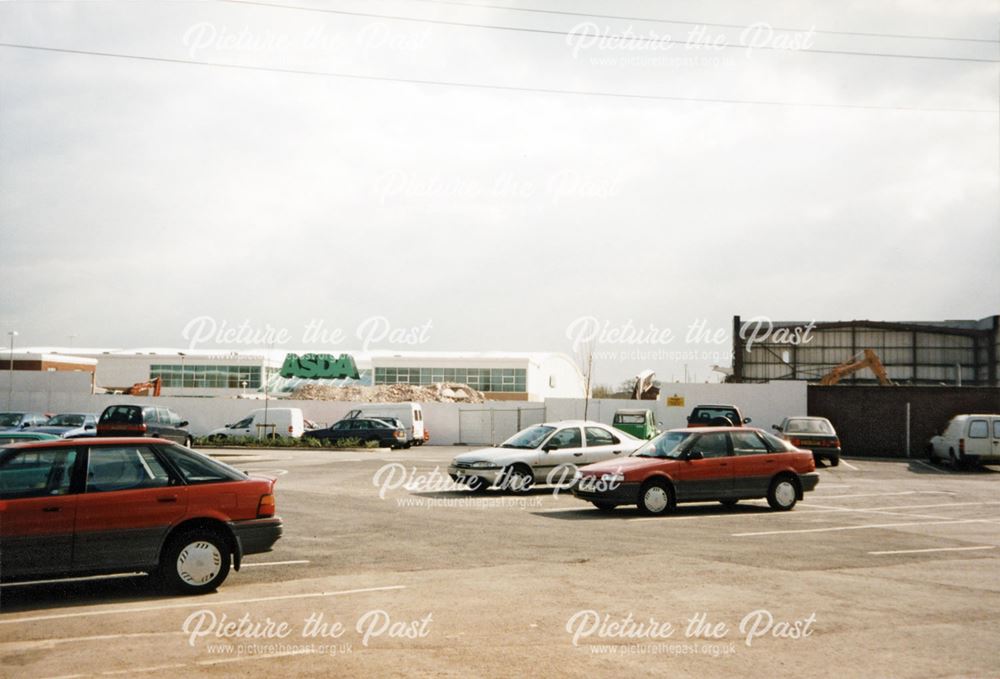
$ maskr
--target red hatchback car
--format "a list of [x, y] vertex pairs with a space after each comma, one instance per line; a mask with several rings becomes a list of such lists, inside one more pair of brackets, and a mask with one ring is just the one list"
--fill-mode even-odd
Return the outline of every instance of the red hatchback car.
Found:
[[759, 429], [744, 427], [701, 427], [670, 430], [653, 439], [625, 459], [609, 461], [581, 467], [573, 492], [576, 497], [591, 502], [601, 510], [608, 511], [619, 505], [636, 505], [646, 514], [662, 514], [680, 502], [720, 501], [725, 505], [733, 505], [742, 499], [766, 498], [774, 510], [791, 510], [804, 492], [813, 490], [818, 482], [812, 452], [797, 449], [788, 442]]
[[231, 467], [161, 438], [117, 438], [72, 439], [11, 445], [0, 448], [0, 576], [4, 581], [143, 571], [158, 575], [169, 587], [188, 594], [214, 590], [226, 579], [231, 565], [238, 571], [244, 555], [269, 551], [282, 532], [282, 520], [275, 516], [274, 478], [252, 478]]

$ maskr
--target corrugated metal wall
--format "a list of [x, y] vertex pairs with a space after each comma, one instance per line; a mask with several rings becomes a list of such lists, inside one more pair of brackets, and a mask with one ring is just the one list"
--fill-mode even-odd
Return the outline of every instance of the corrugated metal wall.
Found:
[[[811, 331], [809, 342], [797, 345], [771, 341], [753, 341], [748, 352], [745, 347], [747, 343], [736, 337], [733, 350], [739, 352], [742, 360], [737, 361], [734, 381], [757, 382], [782, 379], [801, 379], [817, 381], [834, 367], [849, 360], [867, 348], [875, 350], [886, 367], [887, 373], [894, 382], [908, 384], [957, 385], [961, 376], [961, 385], [997, 386], [996, 376], [1000, 370], [997, 364], [1000, 348], [1000, 334], [990, 328], [968, 328], [961, 334], [943, 327], [939, 329], [926, 326], [872, 327], [860, 322], [855, 326], [817, 327]], [[842, 384], [876, 384], [877, 380], [870, 370], [863, 370], [842, 379]], [[775, 329], [786, 324], [775, 324]], [[734, 322], [734, 334], [738, 332]]]

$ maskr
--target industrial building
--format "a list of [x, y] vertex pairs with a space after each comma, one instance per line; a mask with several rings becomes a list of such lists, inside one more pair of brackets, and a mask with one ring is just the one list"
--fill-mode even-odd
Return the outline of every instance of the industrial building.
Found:
[[[998, 386], [1000, 347], [1000, 316], [994, 315], [978, 320], [953, 320], [929, 322], [893, 322], [862, 320], [823, 322], [772, 322], [760, 317], [744, 320], [739, 315], [733, 318], [733, 368], [727, 382], [765, 382], [775, 380], [803, 380], [818, 383], [835, 368], [859, 359], [866, 350], [873, 351], [881, 361], [889, 380], [895, 384], [969, 386]], [[878, 384], [878, 377], [870, 370], [855, 370], [838, 381], [842, 384]]]
[[[119, 390], [160, 378], [161, 394], [168, 396], [231, 396], [264, 392], [277, 396], [290, 393], [307, 380], [281, 377], [279, 371], [288, 353], [305, 354], [316, 351], [254, 350], [232, 351], [159, 348], [119, 349], [39, 347], [19, 349], [15, 357], [14, 370], [42, 363], [82, 366], [94, 373], [97, 390]], [[566, 354], [539, 352], [453, 352], [333, 351], [338, 355], [344, 352], [353, 358], [358, 369], [359, 379], [320, 380], [336, 386], [402, 384], [424, 385], [442, 382], [464, 383], [484, 393], [488, 400], [541, 401], [549, 397], [583, 398], [585, 391], [585, 380], [578, 366]]]

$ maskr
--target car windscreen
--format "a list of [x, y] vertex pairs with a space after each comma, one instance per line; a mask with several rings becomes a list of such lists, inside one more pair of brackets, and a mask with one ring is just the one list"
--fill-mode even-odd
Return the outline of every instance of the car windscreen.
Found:
[[691, 419], [701, 421], [709, 421], [718, 418], [724, 417], [730, 420], [733, 424], [737, 424], [739, 419], [735, 410], [728, 408], [704, 408], [700, 407], [695, 409]]
[[682, 451], [681, 444], [692, 435], [688, 432], [682, 432], [670, 431], [661, 434], [636, 450], [632, 455], [638, 457], [673, 458], [679, 457]]
[[84, 414], [57, 414], [51, 418], [46, 422], [46, 426], [59, 426], [78, 427], [83, 426], [85, 418]]
[[556, 429], [554, 427], [539, 425], [521, 431], [516, 434], [502, 443], [500, 447], [508, 448], [535, 449]]
[[100, 422], [105, 423], [117, 423], [142, 424], [142, 410], [140, 406], [125, 405], [120, 406], [108, 406], [102, 413], [100, 417]]
[[14, 426], [18, 424], [21, 420], [22, 415], [19, 413], [0, 413], [0, 426]]
[[826, 420], [810, 419], [793, 419], [788, 421], [784, 431], [789, 434], [816, 434], [831, 435], [834, 433], [830, 424]]
[[180, 472], [185, 481], [190, 484], [231, 481], [236, 480], [244, 480], [249, 477], [242, 472], [228, 465], [186, 448], [174, 444], [167, 446], [162, 446], [161, 449]]

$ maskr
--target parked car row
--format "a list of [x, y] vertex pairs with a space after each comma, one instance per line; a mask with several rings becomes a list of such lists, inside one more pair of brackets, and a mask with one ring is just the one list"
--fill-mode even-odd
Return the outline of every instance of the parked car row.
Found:
[[498, 446], [456, 455], [448, 469], [452, 479], [479, 491], [497, 487], [522, 493], [538, 483], [565, 484], [565, 474], [560, 470], [577, 469], [569, 484], [574, 495], [595, 505], [600, 510], [609, 511], [620, 505], [636, 505], [647, 514], [662, 514], [681, 502], [719, 501], [729, 506], [743, 499], [765, 498], [775, 510], [789, 510], [819, 483], [813, 453], [762, 430], [739, 426], [717, 427], [691, 427], [666, 431], [646, 442], [594, 421], [562, 421], [528, 427]]
[[93, 436], [96, 429], [96, 416], [91, 413], [61, 413], [52, 415], [38, 412], [2, 412], [0, 416], [0, 432], [4, 433], [29, 430], [35, 432], [51, 434], [64, 438], [71, 438], [83, 436]]

